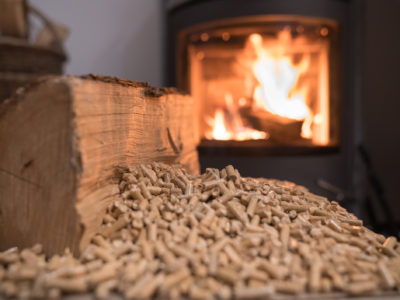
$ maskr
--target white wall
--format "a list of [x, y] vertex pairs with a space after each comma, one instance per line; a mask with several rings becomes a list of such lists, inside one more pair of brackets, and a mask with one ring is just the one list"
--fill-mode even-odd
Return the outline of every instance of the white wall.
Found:
[[147, 81], [154, 85], [161, 85], [162, 60], [162, 33], [161, 0], [28, 0], [31, 4], [38, 8], [49, 17], [60, 23], [68, 26], [70, 30], [70, 35], [66, 43], [66, 48], [69, 58], [65, 68], [65, 73], [78, 75], [91, 73], [114, 76], [139, 81]]

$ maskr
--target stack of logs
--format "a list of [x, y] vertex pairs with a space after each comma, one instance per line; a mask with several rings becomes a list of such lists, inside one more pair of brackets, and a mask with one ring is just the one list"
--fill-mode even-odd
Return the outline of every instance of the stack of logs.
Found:
[[146, 299], [154, 297], [164, 299], [247, 299], [273, 297], [278, 294], [293, 294], [341, 292], [351, 295], [374, 294], [387, 290], [394, 290], [400, 288], [400, 245], [394, 237], [386, 238], [363, 227], [362, 222], [335, 202], [308, 192], [305, 188], [291, 183], [273, 180], [240, 177], [239, 172], [230, 165], [222, 170], [208, 169], [203, 175], [192, 175], [178, 167], [172, 167], [162, 163], [152, 163], [129, 169], [120, 167], [119, 196], [115, 202], [109, 205], [100, 231], [82, 253], [79, 258], [75, 258], [67, 249], [64, 254], [45, 258], [39, 245], [21, 250], [14, 248], [0, 254], [0, 290], [4, 296], [57, 298], [64, 293], [81, 293], [94, 291], [98, 298], [107, 298], [111, 292], [118, 293], [129, 299]]

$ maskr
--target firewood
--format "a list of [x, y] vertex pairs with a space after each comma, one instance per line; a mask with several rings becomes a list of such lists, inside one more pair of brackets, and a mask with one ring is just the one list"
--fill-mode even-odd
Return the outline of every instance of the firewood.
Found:
[[265, 110], [260, 110], [254, 111], [248, 108], [242, 108], [240, 112], [243, 118], [255, 129], [262, 131], [268, 132], [270, 140], [275, 140], [283, 142], [293, 142], [293, 140], [297, 140], [301, 139], [301, 129], [303, 121], [296, 120], [277, 115], [269, 112]]
[[[4, 250], [12, 246], [28, 247], [40, 242], [47, 254], [59, 253], [68, 247], [76, 254], [88, 244], [91, 237], [99, 230], [105, 210], [115, 200], [119, 193], [118, 183], [112, 179], [116, 176], [115, 166], [120, 166], [119, 170], [155, 160], [170, 163], [180, 163], [193, 173], [199, 172], [194, 128], [193, 101], [190, 96], [181, 94], [173, 89], [155, 89], [144, 83], [106, 77], [87, 76], [83, 77], [66, 76], [60, 77], [54, 76], [38, 80], [13, 97], [0, 105], [0, 248]], [[126, 225], [127, 220], [120, 216], [116, 226], [104, 229], [110, 234]], [[152, 184], [156, 179], [153, 171], [140, 169]], [[149, 189], [147, 197], [156, 192]]]

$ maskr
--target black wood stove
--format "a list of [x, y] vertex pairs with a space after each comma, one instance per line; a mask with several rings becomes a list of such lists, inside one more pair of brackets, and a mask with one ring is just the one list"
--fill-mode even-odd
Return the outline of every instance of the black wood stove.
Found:
[[360, 43], [357, 32], [357, 24], [361, 6], [360, 1], [328, 0], [245, 0], [174, 1], [166, 1], [167, 21], [167, 53], [165, 71], [166, 84], [172, 85], [191, 93], [196, 101], [200, 162], [202, 167], [222, 167], [232, 162], [244, 175], [270, 177], [292, 180], [309, 188], [315, 192], [332, 196], [326, 189], [332, 190], [326, 183], [353, 193], [356, 176], [354, 165], [355, 147], [359, 119], [355, 111], [359, 102], [358, 62], [356, 53]]

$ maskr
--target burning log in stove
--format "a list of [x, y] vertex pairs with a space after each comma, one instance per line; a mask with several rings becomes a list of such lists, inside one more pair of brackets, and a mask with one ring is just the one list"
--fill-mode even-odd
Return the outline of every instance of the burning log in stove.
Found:
[[245, 109], [241, 109], [241, 114], [244, 119], [250, 124], [252, 128], [259, 130], [259, 131], [268, 132], [269, 136], [268, 140], [272, 142], [290, 143], [296, 140], [301, 140], [301, 132], [303, 121], [296, 120], [281, 116], [273, 114], [265, 110], [252, 111], [254, 110], [243, 108]]
[[178, 52], [187, 54], [187, 60], [178, 61], [178, 86], [191, 92], [196, 100], [200, 137], [207, 140], [234, 141], [246, 142], [263, 140], [265, 145], [276, 146], [284, 145], [291, 146], [319, 147], [338, 146], [337, 102], [334, 70], [335, 46], [338, 37], [337, 25], [334, 21], [323, 19], [288, 16], [265, 16], [222, 20], [189, 27], [179, 33]]

